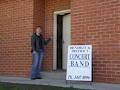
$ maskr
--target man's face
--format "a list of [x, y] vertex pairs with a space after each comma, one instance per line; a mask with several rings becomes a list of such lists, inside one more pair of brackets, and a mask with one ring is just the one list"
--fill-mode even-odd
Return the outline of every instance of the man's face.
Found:
[[41, 34], [42, 31], [40, 27], [37, 27], [36, 29], [36, 33], [39, 34]]

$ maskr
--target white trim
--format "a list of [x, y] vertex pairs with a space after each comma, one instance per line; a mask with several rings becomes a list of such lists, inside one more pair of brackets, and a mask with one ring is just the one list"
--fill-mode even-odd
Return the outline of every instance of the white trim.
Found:
[[54, 12], [54, 16], [56, 14], [58, 14], [62, 15], [66, 13], [70, 13], [72, 11], [70, 9], [66, 10], [58, 11]]
[[56, 58], [57, 54], [57, 48], [56, 50], [57, 46], [57, 15], [59, 14], [60, 15], [64, 15], [66, 13], [70, 13], [72, 11], [70, 9], [66, 10], [58, 11], [54, 12], [54, 17], [53, 15], [54, 19], [53, 22], [54, 20], [53, 30], [54, 28], [53, 33], [53, 70], [56, 70], [57, 69], [56, 65], [57, 67], [57, 56]]

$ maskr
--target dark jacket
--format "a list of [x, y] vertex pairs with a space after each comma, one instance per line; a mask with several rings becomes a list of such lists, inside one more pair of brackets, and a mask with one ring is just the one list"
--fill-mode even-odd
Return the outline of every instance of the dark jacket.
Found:
[[39, 52], [40, 49], [44, 49], [44, 45], [47, 45], [48, 43], [51, 39], [50, 38], [47, 40], [44, 39], [42, 35], [39, 36], [34, 33], [31, 38], [31, 44], [32, 48], [31, 52], [35, 51], [38, 52]]

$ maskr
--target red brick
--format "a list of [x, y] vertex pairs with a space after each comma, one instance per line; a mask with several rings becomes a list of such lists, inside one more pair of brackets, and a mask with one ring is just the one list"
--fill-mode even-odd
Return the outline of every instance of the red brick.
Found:
[[0, 3], [0, 42], [1, 40], [0, 47], [0, 75], [16, 76], [29, 76], [31, 62], [30, 45], [30, 37], [32, 33], [33, 29], [33, 1], [29, 0], [12, 0], [7, 1], [5, 0], [1, 0]]
[[[120, 31], [118, 27], [119, 27], [118, 23], [120, 23], [119, 17], [120, 13], [119, 10], [120, 12], [119, 4], [120, 4], [119, 0], [79, 0], [72, 0], [71, 4], [72, 18], [72, 44], [80, 44], [78, 43], [85, 44], [89, 44], [93, 45], [93, 80], [96, 81], [101, 82], [120, 83], [118, 80], [120, 77], [119, 78], [118, 76], [116, 80], [116, 73], [120, 71], [119, 65], [120, 65], [119, 61], [120, 59], [120, 51], [119, 42], [120, 34], [119, 36]], [[113, 71], [115, 72], [110, 72]]]

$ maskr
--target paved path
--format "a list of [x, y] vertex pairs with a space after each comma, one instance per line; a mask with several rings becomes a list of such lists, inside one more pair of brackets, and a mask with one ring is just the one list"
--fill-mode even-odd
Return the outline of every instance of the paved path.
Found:
[[94, 83], [86, 82], [70, 82], [72, 83], [68, 82], [66, 84], [66, 81], [65, 80], [61, 80], [49, 79], [42, 79], [32, 80], [28, 78], [18, 77], [8, 77], [0, 76], [0, 82], [7, 82], [12, 83], [25, 84], [40, 85], [47, 85], [54, 86], [67, 87], [71, 87], [83, 89], [99, 90], [120, 90], [120, 84], [110, 84], [102, 83], [98, 83], [92, 82]]

